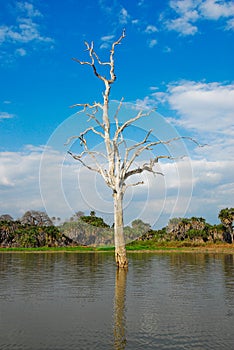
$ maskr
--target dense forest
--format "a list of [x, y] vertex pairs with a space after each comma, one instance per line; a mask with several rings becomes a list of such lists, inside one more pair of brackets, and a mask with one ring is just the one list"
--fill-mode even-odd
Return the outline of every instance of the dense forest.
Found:
[[[0, 247], [55, 247], [76, 246], [80, 245], [85, 246], [114, 246], [114, 235], [113, 228], [104, 222], [103, 218], [96, 216], [96, 212], [92, 211], [86, 216], [83, 212], [79, 212], [61, 224], [59, 218], [49, 218], [45, 212], [37, 211], [28, 211], [19, 219], [15, 220], [8, 214], [4, 214], [0, 216]], [[169, 242], [173, 241], [202, 243], [207, 242], [217, 243], [220, 242], [234, 243], [233, 225], [234, 217], [234, 208], [221, 209], [219, 213], [220, 225], [211, 225], [203, 218], [192, 217], [190, 218], [174, 218], [169, 221], [167, 226], [159, 230], [153, 230], [150, 225], [139, 219], [134, 220], [131, 225], [124, 228], [124, 231], [127, 243], [137, 240], [140, 241], [152, 240], [156, 242]]]

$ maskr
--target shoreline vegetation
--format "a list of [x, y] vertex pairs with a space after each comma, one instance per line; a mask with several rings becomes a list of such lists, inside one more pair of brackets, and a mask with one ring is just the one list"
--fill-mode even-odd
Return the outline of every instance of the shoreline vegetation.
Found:
[[[195, 244], [191, 242], [188, 241], [184, 242], [167, 242], [163, 244], [159, 243], [147, 242], [151, 244], [139, 244], [139, 242], [132, 242], [126, 246], [127, 253], [221, 253], [234, 254], [234, 245], [227, 243], [213, 243]], [[15, 252], [20, 253], [114, 253], [114, 247], [109, 247], [105, 246], [101, 247], [72, 246], [62, 247], [49, 247], [45, 246], [43, 247], [0, 247], [0, 253]]]
[[[114, 244], [114, 232], [113, 227], [104, 222], [103, 218], [96, 216], [95, 212], [91, 210], [90, 215], [85, 216], [83, 212], [77, 212], [74, 216], [62, 223], [60, 222], [59, 218], [49, 218], [45, 212], [33, 211], [28, 211], [19, 220], [14, 220], [10, 215], [6, 214], [0, 216], [0, 252], [21, 252], [26, 253], [35, 252], [60, 252], [65, 253], [73, 252], [82, 253], [91, 252], [95, 253], [106, 252], [114, 253], [115, 249]], [[223, 253], [234, 254], [234, 234], [233, 230], [234, 212], [233, 207], [220, 210], [219, 217], [221, 223], [218, 225], [211, 225], [206, 222], [204, 218], [193, 217], [189, 218], [174, 218], [169, 221], [166, 227], [159, 230], [152, 229], [150, 225], [139, 219], [134, 220], [130, 226], [124, 227], [124, 231], [126, 242], [126, 249], [128, 253], [161, 253], [180, 252], [185, 253], [189, 252], [196, 253]]]

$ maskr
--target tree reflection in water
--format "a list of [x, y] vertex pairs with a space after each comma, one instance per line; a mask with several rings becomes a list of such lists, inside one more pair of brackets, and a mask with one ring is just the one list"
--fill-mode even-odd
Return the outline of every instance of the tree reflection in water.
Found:
[[117, 350], [124, 350], [126, 345], [127, 340], [126, 339], [126, 314], [125, 316], [126, 310], [125, 304], [126, 296], [126, 289], [127, 273], [127, 269], [120, 268], [122, 269], [116, 269], [115, 289], [114, 310], [114, 349]]

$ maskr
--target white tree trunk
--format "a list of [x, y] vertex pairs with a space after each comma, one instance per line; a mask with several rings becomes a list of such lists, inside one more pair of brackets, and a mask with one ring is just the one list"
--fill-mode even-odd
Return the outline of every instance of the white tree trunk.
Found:
[[114, 220], [115, 224], [114, 228], [115, 248], [115, 259], [116, 263], [119, 268], [126, 268], [128, 265], [128, 261], [126, 255], [125, 241], [124, 232], [123, 227], [124, 229], [123, 220], [123, 195], [121, 191], [117, 192], [114, 192]]

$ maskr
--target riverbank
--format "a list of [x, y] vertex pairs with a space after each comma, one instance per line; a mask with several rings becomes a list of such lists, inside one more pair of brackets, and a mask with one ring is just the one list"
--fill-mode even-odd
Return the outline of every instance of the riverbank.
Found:
[[[130, 253], [176, 253], [219, 253], [234, 254], [234, 244], [220, 243], [206, 243], [201, 245], [189, 242], [167, 242], [159, 243], [153, 242], [147, 241], [149, 242], [133, 242], [126, 246], [127, 252]], [[19, 253], [60, 253], [70, 252], [77, 253], [95, 253], [114, 252], [114, 247], [96, 247], [74, 246], [70, 246], [66, 247], [44, 247], [34, 248], [12, 247], [9, 248], [5, 247], [0, 247], [0, 253], [16, 252]]]

